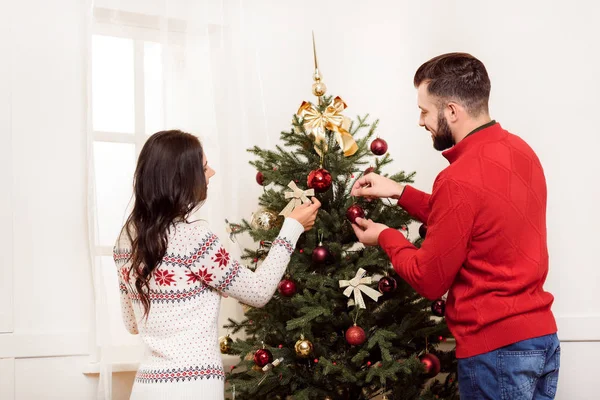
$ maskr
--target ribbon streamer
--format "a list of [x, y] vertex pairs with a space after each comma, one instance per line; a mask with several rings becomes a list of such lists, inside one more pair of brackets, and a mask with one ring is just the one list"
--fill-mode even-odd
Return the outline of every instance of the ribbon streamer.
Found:
[[[355, 277], [350, 280], [340, 280], [339, 282], [340, 288], [346, 288], [343, 293], [346, 297], [350, 297], [354, 292], [354, 303], [358, 305], [362, 310], [366, 308], [361, 291], [373, 300], [377, 302], [379, 297], [383, 295], [375, 290], [365, 285], [372, 284], [372, 278], [364, 276], [366, 272], [364, 269], [360, 268], [357, 272]], [[349, 305], [352, 305], [352, 299], [349, 300]]]
[[225, 229], [226, 231], [229, 235], [230, 240], [235, 243], [235, 235], [240, 232], [242, 228], [241, 225], [237, 224], [231, 223], [226, 219], [225, 218], [226, 225]]
[[326, 130], [333, 132], [337, 141], [346, 157], [353, 155], [358, 151], [358, 147], [353, 137], [348, 131], [351, 121], [348, 117], [342, 115], [342, 111], [347, 107], [346, 103], [339, 96], [334, 99], [332, 104], [327, 107], [323, 114], [311, 103], [303, 101], [297, 113], [299, 117], [303, 118], [305, 130], [311, 133], [315, 136], [315, 150], [321, 156], [323, 156], [319, 147], [320, 142], [326, 141]]
[[296, 185], [294, 181], [290, 181], [288, 186], [292, 191], [285, 192], [285, 199], [291, 199], [284, 209], [278, 214], [286, 217], [298, 206], [304, 203], [309, 203], [311, 202], [308, 197], [311, 196], [315, 196], [314, 189], [302, 190]]

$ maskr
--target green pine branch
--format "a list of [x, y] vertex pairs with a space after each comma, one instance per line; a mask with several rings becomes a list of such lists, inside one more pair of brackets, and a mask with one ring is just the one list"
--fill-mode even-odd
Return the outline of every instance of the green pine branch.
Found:
[[[240, 361], [226, 377], [231, 386], [235, 384], [237, 399], [283, 399], [291, 395], [295, 399], [340, 398], [345, 391], [350, 399], [370, 399], [387, 392], [390, 399], [457, 399], [455, 352], [442, 352], [437, 349], [438, 343], [451, 335], [443, 319], [432, 318], [429, 301], [423, 298], [393, 272], [387, 255], [380, 248], [357, 245], [354, 232], [345, 214], [349, 205], [358, 204], [364, 209], [367, 217], [409, 234], [408, 228], [414, 221], [403, 209], [390, 200], [367, 201], [350, 197], [351, 186], [363, 176], [367, 166], [372, 166], [377, 173], [404, 184], [414, 183], [415, 172], [398, 171], [388, 175], [386, 171], [394, 161], [390, 153], [374, 158], [369, 147], [377, 135], [379, 120], [369, 121], [369, 114], [356, 117], [349, 129], [359, 149], [353, 156], [345, 157], [332, 131], [325, 131], [325, 140], [315, 147], [315, 135], [307, 130], [302, 119], [293, 115], [291, 130], [281, 132], [279, 143], [271, 149], [263, 149], [256, 146], [248, 150], [255, 158], [250, 162], [265, 178], [266, 185], [258, 200], [259, 206], [277, 215], [289, 201], [285, 196], [290, 180], [306, 190], [308, 173], [321, 167], [330, 172], [333, 186], [325, 192], [315, 194], [322, 204], [313, 230], [303, 234], [290, 258], [286, 274], [296, 282], [297, 292], [293, 297], [283, 297], [276, 292], [272, 300], [262, 308], [248, 308], [242, 320], [229, 319], [225, 326], [232, 334], [244, 332], [245, 339], [235, 339], [230, 352], [240, 356]], [[367, 276], [388, 275], [396, 279], [397, 287], [394, 293], [385, 294], [376, 302], [365, 296], [366, 309], [356, 314], [356, 307], [348, 307], [348, 299], [339, 286], [339, 281], [352, 279], [359, 268], [366, 269]], [[250, 216], [236, 225], [236, 235], [247, 235], [256, 242], [275, 240], [284, 219], [280, 215], [272, 226], [264, 230], [253, 227]], [[439, 356], [444, 375], [432, 380], [427, 378], [417, 356], [426, 350]], [[283, 363], [265, 372], [254, 369], [253, 353], [264, 346], [270, 350], [275, 358], [284, 358]], [[367, 341], [360, 346], [350, 346], [345, 339], [345, 331], [354, 324], [354, 320], [367, 333]], [[243, 251], [243, 260], [250, 260], [250, 268], [261, 265], [268, 252], [256, 245]], [[332, 255], [331, 263], [319, 264], [312, 261], [312, 253], [321, 239]], [[306, 358], [297, 357], [294, 347], [301, 336], [313, 343], [313, 352]], [[332, 101], [332, 97], [324, 97], [323, 102], [314, 106], [322, 113]], [[418, 248], [423, 241], [418, 238], [412, 242]], [[379, 284], [375, 281], [369, 286], [376, 290]]]

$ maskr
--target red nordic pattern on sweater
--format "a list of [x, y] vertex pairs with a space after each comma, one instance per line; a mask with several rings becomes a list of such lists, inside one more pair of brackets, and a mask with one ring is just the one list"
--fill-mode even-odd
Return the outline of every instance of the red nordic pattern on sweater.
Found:
[[163, 269], [157, 268], [154, 272], [154, 277], [159, 286], [171, 286], [171, 284], [177, 282], [173, 279], [175, 275], [174, 272]]
[[222, 292], [232, 285], [235, 281], [239, 273], [241, 267], [239, 263], [235, 259], [230, 268], [224, 275], [223, 279], [216, 284], [215, 287], [218, 291]]
[[188, 258], [193, 262], [200, 258], [204, 258], [207, 252], [212, 251], [215, 244], [218, 240], [217, 236], [213, 234], [208, 234], [200, 243], [200, 247], [194, 250], [196, 251]]
[[130, 283], [130, 279], [129, 268], [125, 267], [121, 267], [123, 268], [120, 268], [120, 273], [124, 282], [128, 284]]
[[214, 262], [218, 263], [218, 266], [222, 269], [229, 263], [230, 257], [226, 250], [224, 248], [220, 248], [212, 259]]
[[185, 256], [172, 254], [165, 254], [162, 260], [163, 264], [168, 265], [179, 266], [184, 267], [192, 265], [196, 261], [205, 257], [206, 253], [211, 251], [218, 240], [217, 236], [211, 233], [205, 236], [200, 242], [199, 247], [195, 248], [193, 252], [189, 255]]
[[201, 281], [199, 275], [190, 270], [188, 271], [186, 271], [185, 276], [189, 279], [187, 279], [186, 283], [191, 284]]
[[[150, 301], [159, 303], [187, 301], [195, 298], [209, 289], [209, 286], [201, 285], [189, 289], [179, 290], [173, 290], [163, 291], [151, 290], [149, 296]], [[121, 284], [120, 286], [121, 292], [128, 293], [130, 299], [133, 301], [140, 302], [140, 295], [135, 291], [127, 292], [127, 286]]]
[[113, 252], [113, 258], [117, 266], [120, 266], [126, 263], [131, 257], [131, 251], [128, 249], [119, 249], [116, 247], [114, 247]]
[[136, 381], [142, 383], [162, 383], [188, 381], [202, 379], [219, 379], [224, 380], [225, 375], [222, 367], [215, 365], [210, 366], [206, 366], [171, 369], [161, 369], [151, 370], [143, 369], [139, 370], [136, 376]]
[[283, 246], [290, 254], [293, 253], [294, 249], [294, 248], [291, 243], [287, 240], [283, 238], [277, 238], [274, 242], [273, 240], [272, 246], [279, 245]]
[[206, 285], [210, 284], [211, 283], [213, 279], [213, 275], [209, 273], [208, 272], [206, 268], [204, 269], [200, 269], [198, 273], [198, 276], [201, 281]]

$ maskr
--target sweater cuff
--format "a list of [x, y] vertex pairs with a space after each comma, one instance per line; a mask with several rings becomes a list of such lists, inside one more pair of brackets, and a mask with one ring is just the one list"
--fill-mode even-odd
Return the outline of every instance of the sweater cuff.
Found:
[[406, 208], [406, 205], [411, 205], [409, 204], [416, 202], [414, 201], [418, 201], [418, 196], [421, 192], [409, 185], [405, 185], [404, 189], [402, 193], [398, 199], [397, 204], [401, 207]]
[[410, 243], [402, 233], [397, 230], [392, 228], [385, 229], [379, 236], [378, 241], [381, 248], [387, 253], [387, 249], [393, 246], [397, 246], [403, 242], [407, 242]]
[[286, 238], [295, 247], [296, 244], [300, 236], [304, 231], [304, 226], [296, 220], [292, 218], [286, 217], [278, 236]]

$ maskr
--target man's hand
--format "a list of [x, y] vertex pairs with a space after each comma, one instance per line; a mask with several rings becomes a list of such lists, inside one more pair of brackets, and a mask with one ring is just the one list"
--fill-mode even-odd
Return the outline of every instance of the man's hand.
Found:
[[351, 191], [352, 196], [372, 198], [390, 198], [399, 199], [404, 189], [404, 185], [398, 183], [388, 178], [373, 173], [369, 173], [355, 182]]
[[380, 235], [384, 230], [388, 229], [388, 226], [368, 220], [360, 218], [355, 219], [356, 224], [352, 224], [352, 227], [359, 241], [365, 245], [369, 246], [373, 246], [378, 245], [378, 239]]

